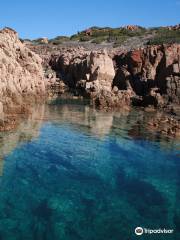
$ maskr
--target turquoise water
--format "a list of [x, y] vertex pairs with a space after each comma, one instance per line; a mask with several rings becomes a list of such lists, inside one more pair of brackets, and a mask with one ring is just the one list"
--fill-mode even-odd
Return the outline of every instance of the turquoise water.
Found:
[[[7, 133], [0, 133], [0, 161], [1, 165], [0, 188], [0, 240], [119, 240], [142, 239], [180, 239], [180, 170], [179, 143], [172, 139], [162, 138], [156, 133], [148, 133], [143, 123], [145, 113], [134, 111], [127, 113], [106, 113], [95, 111], [87, 106], [74, 104], [64, 104], [39, 107], [33, 114], [29, 119], [23, 120], [17, 130]], [[174, 234], [160, 234], [136, 236], [134, 230], [137, 226], [153, 229], [163, 228], [174, 229]]]

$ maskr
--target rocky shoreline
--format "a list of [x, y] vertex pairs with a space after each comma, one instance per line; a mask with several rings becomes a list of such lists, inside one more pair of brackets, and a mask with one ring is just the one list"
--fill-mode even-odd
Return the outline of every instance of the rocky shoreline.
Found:
[[[8, 115], [14, 116], [14, 122], [16, 118], [16, 115], [28, 112], [29, 106], [34, 102], [44, 100], [48, 98], [68, 96], [69, 95], [73, 98], [78, 98], [89, 99], [92, 105], [101, 109], [110, 110], [130, 109], [134, 105], [149, 111], [160, 111], [169, 114], [164, 118], [155, 118], [152, 123], [149, 123], [150, 128], [155, 130], [159, 129], [160, 133], [176, 137], [180, 136], [180, 124], [179, 120], [180, 110], [180, 44], [176, 44], [149, 46], [129, 51], [121, 48], [115, 48], [91, 50], [81, 46], [73, 47], [56, 46], [47, 43], [38, 45], [23, 43], [19, 40], [16, 32], [8, 27], [0, 31], [0, 115], [1, 122], [0, 131], [12, 128], [3, 126], [9, 121], [4, 117]], [[162, 122], [164, 127], [162, 129]]]
[[[49, 44], [50, 45], [34, 45], [28, 46], [34, 51], [41, 56], [46, 77], [48, 80], [48, 84], [52, 87], [58, 83], [60, 93], [69, 92], [79, 96], [88, 97], [98, 104], [103, 107], [115, 107], [123, 105], [124, 101], [122, 100], [129, 98], [130, 102], [126, 101], [126, 105], [131, 104], [145, 107], [148, 106], [153, 106], [161, 109], [178, 106], [180, 102], [180, 44], [176, 44], [157, 46], [150, 46], [140, 49], [125, 52], [119, 48], [115, 49], [104, 49], [95, 51], [91, 51], [81, 47], [73, 48], [55, 47]], [[105, 96], [107, 102], [102, 100]]]

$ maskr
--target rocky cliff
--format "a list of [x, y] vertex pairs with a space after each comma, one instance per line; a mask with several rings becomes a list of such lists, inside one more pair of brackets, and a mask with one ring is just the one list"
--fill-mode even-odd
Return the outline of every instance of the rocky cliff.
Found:
[[145, 49], [136, 50], [118, 55], [115, 55], [114, 58], [116, 65], [117, 72], [116, 76], [114, 80], [114, 85], [117, 85], [119, 89], [127, 89], [130, 85], [138, 96], [142, 96], [142, 104], [147, 105], [163, 106], [169, 104], [173, 103], [180, 104], [180, 44], [173, 44], [171, 45], [154, 46], [143, 48]]
[[[136, 105], [145, 107], [150, 106], [167, 110], [176, 115], [180, 105], [180, 44], [148, 46], [143, 48], [129, 51], [120, 48], [110, 49], [86, 49], [81, 46], [73, 47], [57, 47], [51, 44], [47, 44], [35, 45], [31, 44], [27, 45], [22, 43], [18, 38], [17, 34], [13, 29], [6, 28], [0, 31], [0, 109], [1, 123], [4, 122], [3, 115], [11, 113], [21, 113], [26, 111], [28, 103], [32, 102], [36, 99], [42, 99], [48, 93], [55, 91], [57, 95], [68, 94], [78, 97], [89, 98], [92, 104], [101, 108], [128, 108], [132, 105]], [[5, 128], [0, 126], [3, 130]]]
[[9, 28], [5, 28], [0, 31], [0, 118], [2, 122], [4, 119], [4, 114], [15, 113], [20, 113], [26, 110], [26, 102], [30, 103], [36, 98], [45, 94], [45, 87], [44, 80], [43, 71], [41, 63], [42, 62], [41, 58], [29, 49], [25, 47], [19, 39], [17, 33], [13, 30]]
[[56, 48], [48, 46], [33, 47], [35, 51], [41, 55], [44, 60], [45, 71], [47, 71], [47, 65], [54, 71], [54, 74], [47, 75], [50, 86], [57, 81], [59, 81], [59, 89], [61, 88], [60, 92], [67, 91], [73, 92], [73, 94], [90, 98], [94, 104], [103, 107], [119, 107], [133, 105], [148, 106], [152, 106], [160, 108], [166, 108], [173, 105], [179, 106], [180, 102], [180, 44], [171, 44], [169, 45], [163, 45], [149, 46], [144, 48], [131, 51], [125, 51], [121, 49], [101, 50], [91, 51], [81, 47], [73, 48]]

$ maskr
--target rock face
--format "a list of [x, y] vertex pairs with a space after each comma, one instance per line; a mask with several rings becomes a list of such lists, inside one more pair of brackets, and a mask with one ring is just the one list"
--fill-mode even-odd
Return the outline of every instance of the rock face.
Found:
[[89, 63], [91, 78], [93, 80], [101, 80], [110, 81], [110, 86], [115, 75], [115, 72], [113, 64], [112, 59], [108, 56], [107, 51], [103, 50], [102, 52], [91, 52], [90, 56]]
[[[145, 106], [153, 105], [154, 107], [165, 108], [172, 104], [180, 104], [180, 44], [173, 44], [169, 45], [164, 45], [148, 46], [138, 50], [128, 51], [119, 48], [115, 49], [101, 50], [91, 51], [82, 47], [66, 47], [68, 48], [61, 47], [55, 49], [54, 47], [49, 45], [47, 46], [34, 47], [34, 50], [40, 54], [44, 60], [46, 70], [49, 65], [54, 72], [54, 77], [52, 77], [53, 73], [49, 75], [49, 83], [51, 87], [53, 82], [58, 86], [60, 93], [68, 91], [76, 95], [90, 98], [95, 105], [106, 107], [121, 107], [125, 105], [129, 106], [132, 104]], [[59, 85], [56, 84], [58, 78], [59, 80]]]
[[[112, 59], [109, 57], [106, 51], [103, 51], [99, 53], [97, 52], [91, 52], [88, 63], [89, 72], [87, 76], [87, 80], [91, 82], [96, 82], [96, 85], [105, 90], [110, 91], [112, 90], [112, 84], [115, 74], [115, 72]], [[99, 90], [98, 88], [97, 91]]]
[[176, 30], [174, 31], [180, 30], [180, 24], [178, 24], [174, 26], [169, 26], [167, 27], [169, 31], [170, 30]]
[[124, 27], [126, 29], [132, 31], [138, 30], [139, 28], [139, 26], [135, 25], [128, 25]]
[[85, 61], [83, 74], [82, 78], [78, 79], [77, 80], [76, 87], [78, 87], [81, 91], [90, 96], [93, 97], [95, 96], [102, 91], [111, 92], [112, 88], [112, 84], [115, 74], [115, 72], [112, 59], [109, 57], [106, 51], [96, 52], [97, 51], [92, 51]]
[[23, 111], [26, 105], [26, 101], [30, 102], [34, 99], [44, 95], [45, 93], [45, 87], [44, 80], [43, 71], [41, 63], [42, 62], [40, 57], [24, 46], [18, 38], [17, 33], [13, 30], [9, 28], [6, 28], [0, 31], [0, 114], [2, 119], [4, 113], [19, 113]]
[[130, 105], [130, 98], [132, 95], [133, 91], [122, 91], [117, 89], [112, 89], [113, 85], [113, 81], [116, 73], [115, 72], [113, 61], [112, 59], [105, 50], [97, 51], [87, 51], [82, 48], [77, 49], [70, 49], [64, 52], [60, 56], [56, 54], [50, 58], [50, 64], [52, 67], [61, 78], [65, 84], [66, 88], [63, 89], [72, 91], [76, 95], [87, 97], [91, 99], [93, 104], [99, 107], [104, 108], [110, 108], [119, 107], [123, 105]]
[[112, 60], [108, 55], [106, 51], [101, 51], [103, 52], [91, 52], [88, 63], [89, 74], [86, 74], [87, 78], [85, 81], [85, 91], [89, 93], [90, 97], [95, 105], [101, 108], [110, 108], [128, 106], [130, 105], [130, 98], [133, 94], [133, 91], [129, 90], [130, 91], [121, 91], [117, 88], [112, 89], [113, 81], [113, 80], [115, 76], [115, 71]]
[[40, 43], [44, 44], [48, 44], [48, 42], [49, 42], [47, 37], [42, 38], [40, 39]]
[[180, 45], [176, 44], [173, 44], [169, 46], [153, 46], [142, 49], [129, 52], [118, 55], [115, 55], [114, 59], [116, 63], [117, 71], [116, 76], [114, 80], [114, 85], [116, 85], [121, 89], [126, 89], [131, 86], [137, 95], [142, 96], [144, 101], [148, 101], [149, 98], [149, 104], [161, 105], [165, 104], [174, 103], [180, 104]]
[[[60, 84], [62, 86], [62, 82], [66, 85], [63, 88], [64, 90], [71, 91], [76, 95], [87, 97], [91, 99], [93, 104], [100, 107], [107, 107], [111, 108], [119, 106], [126, 101], [129, 96], [130, 92], [129, 90], [126, 94], [120, 90], [112, 90], [113, 85], [113, 81], [116, 73], [115, 72], [114, 65], [112, 59], [105, 50], [95, 51], [88, 51], [82, 48], [75, 49], [69, 49], [65, 51], [59, 55], [57, 53], [50, 57], [50, 64], [60, 78], [61, 79]], [[128, 105], [131, 103], [128, 99]], [[62, 88], [58, 91], [62, 92]]]

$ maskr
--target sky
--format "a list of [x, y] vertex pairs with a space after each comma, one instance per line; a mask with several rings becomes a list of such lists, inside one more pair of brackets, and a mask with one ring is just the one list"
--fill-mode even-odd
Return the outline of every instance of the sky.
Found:
[[131, 24], [144, 26], [146, 27], [174, 25], [180, 23], [180, 0], [148, 0], [150, 1], [142, 0], [90, 0], [63, 0], [65, 1], [57, 0], [1, 0], [0, 7], [0, 28], [7, 26], [16, 30], [21, 38], [25, 38], [34, 39], [40, 37], [45, 37], [52, 38], [61, 35], [65, 35], [69, 36], [87, 28], [93, 26], [97, 26], [104, 27], [102, 26], [117, 27]]

